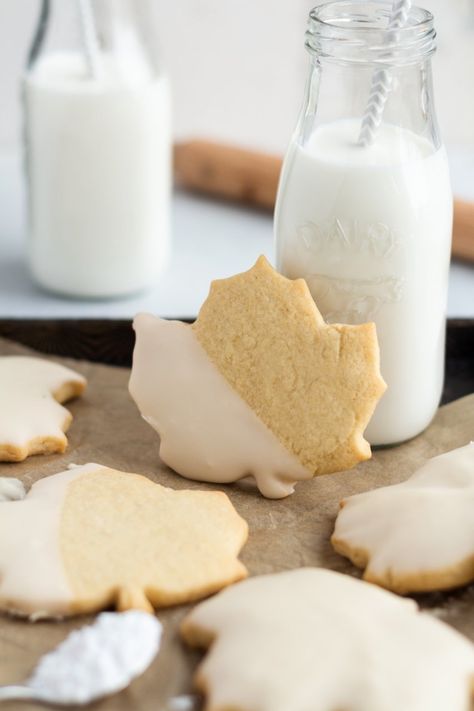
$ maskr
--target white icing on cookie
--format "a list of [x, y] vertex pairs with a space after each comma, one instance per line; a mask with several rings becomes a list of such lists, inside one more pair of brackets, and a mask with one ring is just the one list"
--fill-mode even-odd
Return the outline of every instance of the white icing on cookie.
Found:
[[337, 519], [332, 541], [336, 550], [349, 557], [360, 567], [366, 567], [364, 578], [399, 592], [420, 591], [448, 588], [474, 580], [474, 444], [469, 444], [430, 460], [405, 482], [350, 497], [344, 500]]
[[0, 477], [0, 502], [22, 500], [25, 496], [25, 489], [23, 483], [18, 479], [11, 477]]
[[[2, 503], [0, 510], [0, 606], [5, 609], [13, 610], [21, 608], [23, 614], [34, 613], [36, 617], [52, 612], [56, 615], [67, 614], [74, 596], [66, 578], [60, 551], [60, 540], [59, 533], [62, 508], [68, 485], [73, 480], [87, 473], [102, 468], [96, 464], [89, 464], [42, 479], [35, 483], [24, 500]], [[12, 606], [11, 601], [17, 601]]]
[[246, 711], [373, 711], [468, 711], [471, 683], [474, 679], [474, 647], [470, 642], [447, 625], [419, 611], [413, 601], [400, 598], [379, 588], [332, 571], [310, 568], [253, 578], [233, 586], [197, 606], [184, 620], [182, 631], [186, 640], [195, 645], [211, 647], [197, 673], [196, 683], [207, 695], [206, 709], [239, 709]]
[[280, 498], [291, 494], [297, 481], [313, 478], [311, 473], [285, 447], [232, 388], [211, 361], [197, 339], [191, 327], [183, 323], [166, 321], [147, 314], [140, 314], [135, 319], [136, 343], [129, 389], [145, 420], [159, 433], [161, 438], [160, 455], [163, 461], [181, 475], [191, 479], [220, 483], [236, 481], [252, 474], [262, 494], [271, 498]]
[[0, 396], [1, 400], [0, 425], [0, 459], [13, 460], [25, 459], [29, 443], [37, 443], [36, 451], [42, 451], [41, 443], [48, 439], [57, 441], [65, 447], [66, 441], [64, 432], [71, 420], [71, 414], [55, 399], [57, 395], [62, 402], [79, 393], [84, 389], [86, 382], [82, 376], [59, 364], [38, 358], [19, 356], [2, 356], [0, 360]]

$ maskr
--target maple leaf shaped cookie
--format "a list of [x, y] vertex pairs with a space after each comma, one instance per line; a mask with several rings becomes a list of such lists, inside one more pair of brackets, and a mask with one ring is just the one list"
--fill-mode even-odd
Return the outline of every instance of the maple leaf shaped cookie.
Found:
[[67, 446], [66, 432], [72, 420], [71, 413], [60, 404], [80, 395], [84, 391], [86, 384], [85, 378], [66, 367], [44, 359], [22, 356], [1, 356], [0, 361], [0, 461], [21, 461], [31, 455], [64, 452]]
[[363, 432], [385, 387], [379, 371], [379, 352], [374, 324], [351, 326], [325, 324], [303, 279], [289, 280], [278, 274], [262, 256], [248, 272], [212, 283], [210, 293], [192, 327], [175, 322], [165, 322], [143, 313], [135, 319], [136, 340], [130, 390], [144, 417], [161, 435], [161, 458], [178, 473], [197, 480], [227, 482], [253, 475], [261, 492], [267, 497], [278, 498], [291, 494], [297, 481], [348, 468], [370, 457], [370, 447], [363, 437]]
[[143, 476], [121, 472], [96, 464], [87, 464], [44, 478], [36, 482], [23, 500], [0, 503], [0, 608], [32, 617], [61, 616], [93, 611], [113, 605], [122, 610], [134, 608], [146, 610], [196, 600], [244, 577], [247, 571], [236, 558], [247, 537], [247, 524], [236, 512], [223, 492], [175, 491], [154, 483]]
[[449, 589], [474, 581], [474, 443], [432, 458], [405, 482], [349, 497], [342, 501], [332, 540], [334, 548], [360, 568], [365, 568], [364, 579], [399, 593], [424, 592]]
[[183, 637], [190, 645], [210, 648], [196, 675], [196, 687], [206, 695], [205, 711], [358, 711], [467, 711], [474, 680], [474, 646], [457, 632], [437, 619], [420, 612], [413, 601], [400, 598], [375, 586], [332, 571], [309, 568], [249, 579], [200, 604], [185, 618], [182, 628]]

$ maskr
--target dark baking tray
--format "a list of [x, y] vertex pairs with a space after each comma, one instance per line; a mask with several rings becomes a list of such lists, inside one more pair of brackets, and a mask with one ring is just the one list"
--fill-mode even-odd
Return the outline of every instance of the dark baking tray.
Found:
[[[130, 366], [134, 340], [134, 334], [129, 320], [32, 320], [0, 319], [0, 336], [10, 339], [45, 353], [121, 366]], [[474, 391], [474, 319], [450, 319], [447, 324], [446, 357], [446, 375], [442, 403], [449, 402]], [[192, 319], [182, 319], [190, 323]]]

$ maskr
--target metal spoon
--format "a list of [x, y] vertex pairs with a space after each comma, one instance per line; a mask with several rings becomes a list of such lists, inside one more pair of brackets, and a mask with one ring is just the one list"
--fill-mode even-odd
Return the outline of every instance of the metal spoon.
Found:
[[[56, 699], [29, 687], [27, 682], [22, 685], [9, 685], [0, 687], [0, 701], [21, 700], [31, 700], [42, 703], [64, 706], [64, 701], [59, 701]], [[194, 695], [184, 695], [170, 698], [164, 711], [195, 711], [198, 709], [199, 697]]]
[[99, 615], [93, 624], [74, 631], [58, 646], [42, 657], [31, 675], [24, 683], [0, 687], [0, 701], [26, 699], [57, 705], [87, 705], [100, 698], [121, 691], [148, 668], [159, 650], [162, 630], [162, 625], [153, 615], [143, 612], [133, 610], [120, 613], [107, 612]]
[[41, 693], [38, 690], [30, 688], [26, 683], [22, 685], [9, 685], [0, 687], [0, 701], [16, 700], [20, 699], [27, 700], [33, 700], [42, 703], [56, 704], [60, 705], [58, 701], [53, 698], [50, 698]]

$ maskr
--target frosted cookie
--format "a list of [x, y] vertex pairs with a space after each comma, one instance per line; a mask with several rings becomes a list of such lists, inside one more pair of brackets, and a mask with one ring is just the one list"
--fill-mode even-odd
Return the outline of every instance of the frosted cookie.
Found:
[[297, 481], [351, 467], [370, 456], [370, 448], [362, 434], [385, 387], [379, 371], [379, 352], [374, 324], [351, 326], [325, 324], [303, 279], [289, 281], [274, 270], [262, 256], [255, 266], [246, 273], [212, 283], [210, 293], [193, 327], [177, 322], [167, 322], [142, 313], [135, 320], [136, 342], [130, 386], [130, 391], [145, 419], [159, 432], [161, 439], [160, 455], [164, 462], [184, 476], [203, 481], [229, 482], [253, 475], [261, 492], [267, 497], [278, 498], [291, 494]]
[[64, 452], [67, 446], [66, 432], [72, 420], [72, 416], [61, 404], [79, 395], [84, 391], [86, 384], [85, 378], [66, 367], [50, 361], [32, 357], [20, 356], [1, 356], [0, 361], [0, 393], [1, 401], [0, 424], [0, 461], [21, 461], [30, 455]]
[[467, 711], [474, 680], [474, 647], [467, 639], [439, 620], [419, 612], [416, 603], [345, 575], [322, 569], [309, 568], [249, 579], [200, 604], [185, 618], [182, 628], [183, 637], [190, 645], [210, 648], [195, 677], [196, 687], [206, 696], [205, 711], [308, 711], [373, 711]]
[[121, 610], [134, 608], [146, 610], [196, 600], [244, 577], [247, 571], [237, 558], [247, 536], [247, 524], [236, 512], [225, 494], [220, 492], [174, 491], [154, 483], [143, 476], [121, 472], [96, 464], [86, 464], [43, 479], [34, 484], [24, 500], [0, 504], [0, 609], [34, 617], [67, 615], [98, 610], [112, 605]]
[[399, 593], [445, 590], [474, 581], [474, 443], [432, 458], [405, 482], [350, 497], [342, 501], [332, 540], [333, 547], [360, 568], [365, 568], [364, 579]]

